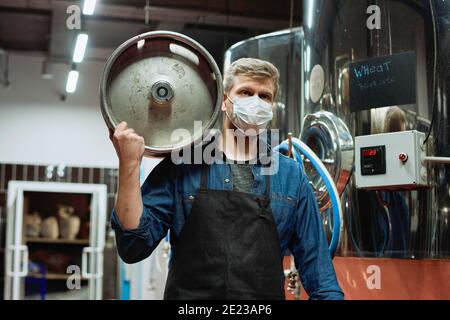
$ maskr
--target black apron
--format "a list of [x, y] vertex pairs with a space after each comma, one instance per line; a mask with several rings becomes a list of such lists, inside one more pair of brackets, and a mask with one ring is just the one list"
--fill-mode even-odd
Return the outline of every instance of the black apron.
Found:
[[279, 237], [269, 203], [270, 177], [266, 174], [266, 193], [262, 199], [254, 195], [235, 191], [208, 189], [209, 166], [203, 165], [201, 181], [201, 186], [196, 195], [191, 212], [176, 242], [165, 290], [164, 299], [285, 299], [284, 290], [284, 278]]

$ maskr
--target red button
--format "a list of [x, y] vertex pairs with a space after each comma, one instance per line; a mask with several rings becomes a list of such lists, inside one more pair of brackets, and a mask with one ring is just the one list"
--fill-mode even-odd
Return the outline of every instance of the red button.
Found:
[[399, 160], [403, 162], [406, 162], [408, 159], [408, 155], [405, 153], [400, 153], [399, 156]]

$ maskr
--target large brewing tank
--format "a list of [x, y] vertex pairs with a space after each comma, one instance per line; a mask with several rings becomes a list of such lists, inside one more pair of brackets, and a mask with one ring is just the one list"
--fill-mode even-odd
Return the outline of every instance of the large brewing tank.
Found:
[[[341, 197], [344, 211], [344, 230], [338, 255], [345, 256], [425, 258], [450, 257], [450, 165], [429, 166], [430, 188], [422, 190], [374, 191], [357, 190], [354, 181], [354, 136], [413, 129], [431, 134], [428, 143], [428, 155], [450, 156], [450, 125], [448, 117], [450, 110], [448, 99], [450, 83], [450, 1], [418, 1], [304, 0], [304, 27], [260, 36], [243, 41], [232, 46], [225, 54], [225, 67], [240, 57], [252, 57], [269, 60], [279, 68], [281, 76], [280, 94], [276, 101], [277, 115], [271, 126], [280, 129], [280, 136], [284, 139], [289, 131], [298, 136], [319, 156], [333, 178]], [[392, 55], [413, 50], [416, 56], [416, 103], [407, 105], [393, 105], [352, 112], [350, 108], [349, 65], [353, 62], [375, 57]], [[323, 182], [315, 170], [305, 162], [305, 168], [316, 193], [325, 228], [329, 236], [329, 199]], [[380, 29], [367, 29], [367, 10], [370, 5], [378, 5], [381, 19]]]
[[213, 127], [218, 117], [223, 97], [222, 77], [220, 71], [213, 58], [204, 47], [189, 37], [178, 33], [166, 31], [153, 31], [138, 35], [126, 41], [117, 48], [107, 60], [100, 80], [100, 98], [102, 114], [108, 127], [112, 130], [119, 122], [124, 121], [140, 135], [144, 137], [146, 145], [145, 150], [146, 155], [166, 156], [173, 151], [176, 151], [200, 141], [207, 130]]
[[[351, 146], [347, 140], [342, 141], [333, 137], [340, 136], [351, 137], [385, 132], [414, 129], [431, 134], [428, 143], [428, 155], [450, 156], [449, 104], [448, 99], [450, 84], [450, 1], [415, 1], [305, 0], [304, 6], [305, 62], [304, 75], [304, 86], [305, 122], [302, 128], [301, 138], [327, 163], [331, 172], [345, 172], [344, 164], [348, 164], [342, 150]], [[430, 188], [422, 190], [366, 191], [356, 189], [353, 176], [337, 175], [342, 180], [334, 180], [340, 187], [344, 211], [345, 229], [339, 255], [358, 256], [425, 258], [450, 257], [450, 196], [449, 191], [450, 165], [431, 165], [429, 172]], [[413, 50], [416, 57], [416, 103], [405, 105], [390, 105], [353, 111], [349, 107], [349, 65], [353, 62], [373, 57], [392, 55]], [[376, 5], [380, 14], [380, 28], [367, 28], [367, 21], [370, 15], [367, 11], [369, 5]]]

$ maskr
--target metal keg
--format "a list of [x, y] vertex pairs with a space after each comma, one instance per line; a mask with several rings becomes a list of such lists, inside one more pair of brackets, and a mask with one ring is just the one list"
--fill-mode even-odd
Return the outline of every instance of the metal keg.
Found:
[[115, 50], [107, 61], [101, 77], [100, 88], [100, 100], [102, 113], [108, 127], [114, 129], [117, 124], [124, 121], [145, 139], [145, 156], [163, 156], [199, 141], [206, 130], [212, 128], [218, 117], [223, 98], [222, 75], [212, 56], [196, 41], [179, 33], [164, 31], [153, 31], [136, 36], [126, 41]]

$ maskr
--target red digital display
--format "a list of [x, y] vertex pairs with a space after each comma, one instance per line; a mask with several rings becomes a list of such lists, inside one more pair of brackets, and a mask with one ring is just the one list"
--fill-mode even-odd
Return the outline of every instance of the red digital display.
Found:
[[375, 149], [366, 149], [362, 151], [363, 157], [369, 157], [376, 156], [377, 152], [377, 150]]
[[385, 145], [379, 146], [371, 146], [360, 149], [361, 161], [360, 166], [361, 164], [361, 175], [372, 175], [385, 174], [386, 172]]

